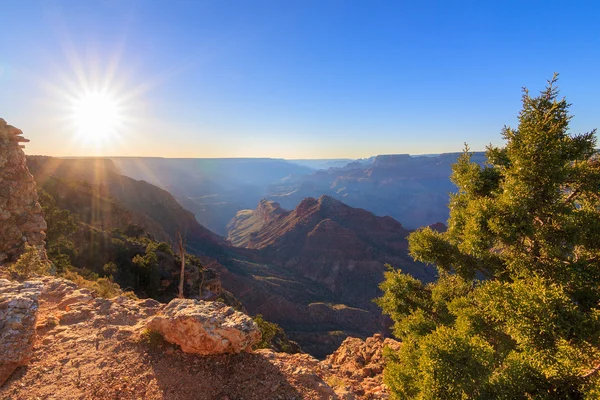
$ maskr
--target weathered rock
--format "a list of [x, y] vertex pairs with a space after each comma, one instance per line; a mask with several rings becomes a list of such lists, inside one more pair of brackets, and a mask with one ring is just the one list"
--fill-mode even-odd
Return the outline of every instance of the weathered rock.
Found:
[[261, 349], [256, 352], [265, 357], [268, 361], [274, 365], [293, 381], [303, 386], [312, 390], [317, 395], [319, 399], [325, 400], [338, 399], [335, 390], [324, 380], [332, 376], [320, 364], [318, 360], [308, 354], [296, 354], [278, 353], [268, 349]]
[[357, 338], [348, 337], [336, 351], [321, 362], [308, 354], [293, 354], [277, 353], [270, 350], [257, 350], [258, 354], [262, 355], [287, 375], [292, 381], [301, 383], [304, 387], [308, 387], [315, 391], [321, 399], [343, 399], [347, 400], [362, 399], [389, 399], [389, 390], [383, 382], [383, 371], [385, 364], [383, 352], [386, 347], [396, 350], [400, 349], [400, 343], [392, 339], [384, 339], [382, 335], [377, 334], [364, 340]]
[[35, 281], [22, 283], [12, 282], [5, 279], [0, 279], [0, 387], [4, 383], [16, 368], [27, 363], [31, 356], [35, 334], [35, 329], [37, 317], [38, 303], [43, 284]]
[[89, 289], [84, 288], [78, 289], [72, 292], [65, 296], [62, 301], [58, 304], [57, 308], [60, 310], [66, 310], [68, 306], [76, 303], [85, 302], [90, 302], [93, 298], [92, 293]]
[[[395, 340], [388, 338], [384, 339], [382, 335], [377, 334], [364, 340], [357, 338], [348, 337], [336, 351], [325, 359], [321, 364], [340, 377], [352, 388], [352, 392], [368, 398], [373, 398], [384, 399], [389, 397], [387, 387], [383, 384], [383, 371], [385, 366], [384, 349], [389, 348], [395, 351], [400, 349], [401, 343]], [[340, 392], [337, 396], [344, 398]]]
[[43, 259], [46, 258], [44, 247], [45, 231], [47, 226], [42, 214], [42, 210], [38, 200], [35, 182], [27, 167], [25, 155], [19, 143], [26, 141], [21, 137], [22, 131], [10, 125], [0, 118], [0, 264], [4, 261], [15, 261], [24, 249], [24, 244], [27, 243], [38, 248]]
[[206, 355], [230, 353], [239, 353], [243, 351], [251, 351], [251, 347], [259, 341], [261, 336], [258, 326], [250, 317], [220, 302], [209, 302], [187, 299], [173, 299], [164, 309], [162, 313], [153, 317], [147, 325], [149, 329], [160, 332], [167, 341], [180, 345], [184, 352]]

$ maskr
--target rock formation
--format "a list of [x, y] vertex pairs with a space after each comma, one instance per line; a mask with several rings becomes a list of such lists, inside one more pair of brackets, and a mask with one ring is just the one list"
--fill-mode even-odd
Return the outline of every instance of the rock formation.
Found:
[[[304, 313], [301, 309], [292, 311], [283, 301], [267, 301], [258, 290], [238, 289], [230, 288], [244, 304], [250, 312], [260, 314], [282, 326], [291, 339], [299, 343], [304, 350], [320, 358], [336, 349], [346, 336], [366, 337], [378, 333], [386, 332], [388, 323], [372, 300], [381, 295], [378, 285], [383, 281], [387, 263], [426, 282], [433, 280], [436, 271], [432, 268], [415, 262], [409, 257], [407, 237], [410, 232], [397, 221], [390, 217], [379, 217], [363, 209], [351, 207], [329, 196], [324, 195], [317, 198], [305, 198], [291, 211], [283, 210], [278, 203], [263, 199], [255, 210], [243, 210], [231, 221], [229, 238], [234, 244], [258, 251], [262, 259], [278, 267], [280, 271], [290, 271], [311, 281], [304, 289], [313, 292], [319, 287], [325, 288], [332, 296], [327, 300], [317, 300], [317, 296], [313, 295]], [[224, 272], [222, 279], [226, 288], [231, 282], [228, 275]], [[273, 291], [266, 296], [273, 298]]]
[[21, 136], [22, 131], [8, 124], [0, 118], [0, 263], [7, 261], [15, 261], [24, 249], [24, 244], [27, 243], [38, 248], [43, 257], [46, 258], [44, 248], [45, 231], [47, 227], [38, 200], [34, 178], [29, 172], [21, 143], [30, 141]]
[[391, 339], [385, 339], [380, 335], [375, 335], [364, 340], [348, 337], [335, 352], [321, 362], [307, 354], [289, 354], [275, 353], [270, 350], [261, 350], [257, 352], [268, 358], [282, 370], [290, 373], [293, 379], [300, 381], [305, 385], [311, 387], [325, 399], [333, 398], [350, 400], [351, 399], [387, 399], [389, 395], [387, 388], [383, 383], [384, 355], [384, 349], [388, 348], [398, 351], [401, 343]]
[[260, 331], [255, 322], [248, 316], [220, 302], [209, 302], [186, 299], [173, 299], [164, 309], [162, 313], [155, 316], [148, 322], [148, 328], [162, 334], [165, 340], [180, 345], [183, 351], [203, 355], [232, 353], [239, 353], [243, 351], [251, 351], [252, 346], [260, 341]]
[[5, 279], [0, 279], [0, 387], [17, 367], [26, 364], [31, 357], [34, 340], [38, 306], [38, 300], [43, 286], [40, 282], [28, 282], [22, 283], [12, 282]]
[[336, 351], [327, 357], [324, 362], [340, 373], [344, 376], [354, 380], [363, 381], [368, 378], [373, 378], [381, 375], [385, 366], [383, 352], [386, 347], [396, 351], [400, 349], [401, 344], [397, 341], [389, 338], [383, 338], [382, 335], [377, 334], [364, 340], [357, 338], [348, 337]]

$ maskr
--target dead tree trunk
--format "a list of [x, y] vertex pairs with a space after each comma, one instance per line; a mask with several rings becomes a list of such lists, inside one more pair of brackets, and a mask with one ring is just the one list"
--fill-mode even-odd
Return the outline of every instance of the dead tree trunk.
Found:
[[199, 292], [200, 300], [202, 300], [202, 290], [205, 278], [204, 275], [204, 271], [201, 270], [200, 273], [201, 277], [201, 281], [199, 287]]

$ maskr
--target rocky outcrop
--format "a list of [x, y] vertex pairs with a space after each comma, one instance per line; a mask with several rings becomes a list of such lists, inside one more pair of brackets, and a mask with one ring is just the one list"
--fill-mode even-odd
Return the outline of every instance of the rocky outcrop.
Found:
[[270, 350], [259, 350], [258, 353], [264, 355], [282, 370], [291, 375], [292, 379], [302, 382], [306, 386], [313, 388], [323, 399], [386, 399], [390, 396], [388, 390], [383, 382], [384, 356], [384, 349], [389, 348], [396, 351], [400, 349], [400, 343], [391, 339], [384, 339], [380, 334], [363, 340], [356, 338], [347, 338], [338, 349], [324, 360], [320, 361], [307, 354], [288, 354], [276, 353]]
[[364, 340], [357, 338], [348, 337], [337, 350], [326, 358], [324, 362], [330, 365], [345, 376], [358, 380], [375, 377], [382, 373], [385, 365], [383, 352], [386, 347], [396, 351], [400, 349], [400, 342], [389, 338], [384, 339], [382, 335], [377, 334]]
[[[123, 296], [105, 299], [67, 280], [53, 277], [42, 277], [39, 281], [22, 284], [0, 279], [0, 362], [17, 359], [17, 366], [28, 358], [27, 368], [18, 368], [0, 388], [0, 399], [53, 398], [67, 399], [90, 398], [141, 398], [159, 400], [169, 397], [184, 400], [242, 399], [250, 400], [281, 399], [329, 400], [342, 399], [385, 399], [389, 395], [381, 374], [383, 363], [382, 352], [385, 345], [397, 349], [398, 343], [378, 336], [365, 340], [347, 339], [337, 352], [322, 362], [307, 354], [286, 354], [269, 350], [205, 356], [184, 352], [177, 346], [162, 340], [152, 340], [146, 329], [149, 321], [172, 313], [164, 310], [169, 307], [150, 299], [140, 300]], [[234, 315], [223, 305], [214, 302], [214, 310], [206, 315], [209, 323], [221, 321], [223, 325], [241, 326], [247, 315]], [[213, 309], [199, 303], [181, 300], [174, 303], [189, 304], [191, 309]], [[7, 326], [19, 333], [19, 338], [4, 335]], [[9, 309], [14, 311], [13, 317], [6, 316]], [[220, 313], [229, 314], [221, 320]], [[13, 356], [20, 351], [24, 356]]]
[[38, 301], [42, 288], [42, 282], [28, 282], [22, 283], [12, 282], [5, 279], [0, 279], [0, 387], [18, 366], [25, 365], [31, 357], [34, 340], [38, 306]]
[[251, 351], [252, 346], [260, 341], [260, 331], [255, 322], [248, 316], [220, 302], [209, 302], [186, 299], [173, 299], [164, 309], [162, 313], [152, 318], [148, 323], [148, 329], [161, 333], [167, 341], [180, 345], [184, 352], [206, 355], [233, 353], [239, 353], [243, 351]]
[[255, 210], [240, 210], [227, 226], [229, 233], [228, 239], [234, 246], [247, 247], [254, 247], [253, 238], [266, 225], [281, 217], [285, 217], [288, 213], [280, 207], [278, 203], [262, 199]]
[[381, 335], [375, 335], [364, 340], [348, 337], [335, 352], [327, 357], [322, 363], [333, 375], [339, 377], [343, 383], [338, 387], [337, 393], [348, 392], [368, 399], [375, 398], [379, 399], [388, 398], [388, 389], [383, 383], [383, 372], [385, 365], [384, 352], [386, 348], [397, 352], [401, 346], [400, 342], [388, 338], [384, 339]]
[[38, 199], [35, 182], [27, 167], [25, 155], [20, 144], [29, 140], [22, 137], [22, 131], [8, 124], [0, 117], [0, 263], [7, 261], [15, 261], [23, 250], [25, 242], [40, 249], [40, 254], [45, 258], [44, 244], [46, 225]]

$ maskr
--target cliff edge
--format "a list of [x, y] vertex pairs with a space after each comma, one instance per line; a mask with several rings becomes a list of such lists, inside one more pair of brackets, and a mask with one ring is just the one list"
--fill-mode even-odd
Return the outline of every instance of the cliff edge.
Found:
[[22, 131], [12, 126], [7, 124], [5, 120], [0, 118], [0, 263], [15, 261], [23, 251], [26, 243], [39, 249], [41, 256], [45, 258], [44, 244], [46, 225], [38, 199], [35, 181], [28, 169], [22, 143], [30, 141], [22, 136]]

